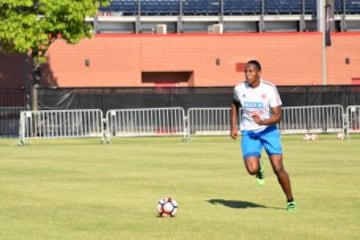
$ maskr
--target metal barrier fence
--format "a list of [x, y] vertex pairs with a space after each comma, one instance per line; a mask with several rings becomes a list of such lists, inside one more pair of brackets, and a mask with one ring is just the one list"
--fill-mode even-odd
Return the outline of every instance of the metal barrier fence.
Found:
[[224, 135], [229, 134], [230, 128], [230, 108], [190, 108], [187, 112], [187, 118], [189, 133], [186, 138], [188, 138], [192, 135]]
[[19, 132], [20, 144], [25, 144], [26, 139], [55, 138], [70, 138], [93, 137], [101, 137], [104, 141], [104, 135], [103, 114], [101, 110], [95, 109], [85, 110], [53, 110], [31, 111], [23, 111], [20, 115], [20, 123]]
[[[309, 133], [307, 132], [318, 133], [343, 132], [344, 126], [344, 111], [342, 105], [329, 105], [325, 106], [315, 106], [293, 107], [283, 107], [283, 116], [282, 121], [277, 125], [283, 134], [292, 133]], [[229, 134], [230, 125], [230, 108], [190, 108], [188, 111], [188, 123], [190, 131], [190, 135], [224, 135]]]
[[278, 125], [278, 126], [282, 133], [309, 133], [307, 132], [318, 133], [343, 132], [344, 130], [345, 119], [344, 110], [341, 105], [327, 105], [325, 106], [316, 106], [294, 107], [283, 107], [283, 114], [282, 121]]
[[[184, 109], [180, 107], [174, 107], [170, 108], [123, 109], [108, 110], [104, 118], [101, 109], [83, 110], [60, 110], [26, 111], [21, 112], [20, 117], [20, 125], [19, 129], [20, 143], [24, 144], [27, 139], [46, 138], [68, 138], [91, 137], [101, 137], [102, 143], [106, 139], [108, 143], [112, 137], [149, 136], [174, 135], [182, 135], [184, 139], [189, 139], [194, 135], [228, 135], [230, 126], [230, 108], [189, 108], [186, 115]], [[346, 111], [346, 116], [342, 105], [329, 105], [323, 106], [283, 107], [283, 120], [278, 124], [279, 128], [283, 134], [292, 133], [322, 133], [345, 132], [360, 132], [360, 106], [349, 106]]]
[[17, 106], [9, 106], [7, 107], [0, 107], [0, 137], [3, 136], [9, 137], [13, 136], [17, 136], [19, 132], [19, 116], [20, 112], [26, 110], [25, 107]]
[[18, 136], [19, 130], [19, 120], [20, 112], [26, 110], [28, 101], [28, 95], [24, 89], [0, 89], [0, 137], [11, 137]]
[[346, 132], [347, 136], [349, 136], [350, 133], [360, 133], [360, 105], [351, 105], [353, 106], [348, 106], [346, 109], [346, 116], [347, 118], [346, 123], [347, 121]]
[[136, 109], [108, 110], [106, 114], [107, 124], [107, 140], [110, 141], [110, 137], [141, 136], [171, 135], [184, 135], [186, 131], [185, 128], [185, 113], [183, 108], [177, 107], [171, 108], [156, 108]]

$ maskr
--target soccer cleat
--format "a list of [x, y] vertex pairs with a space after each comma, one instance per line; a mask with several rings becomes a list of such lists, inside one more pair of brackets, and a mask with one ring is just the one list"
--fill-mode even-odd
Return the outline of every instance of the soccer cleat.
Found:
[[260, 162], [260, 170], [256, 173], [256, 177], [257, 183], [261, 186], [263, 186], [265, 183], [264, 166], [262, 162], [261, 160]]
[[293, 201], [287, 202], [287, 208], [288, 212], [295, 212], [296, 210], [296, 203], [293, 199]]

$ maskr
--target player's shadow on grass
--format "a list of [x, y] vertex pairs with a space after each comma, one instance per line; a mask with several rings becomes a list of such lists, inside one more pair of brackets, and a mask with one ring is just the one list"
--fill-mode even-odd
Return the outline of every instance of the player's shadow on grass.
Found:
[[[211, 200], [207, 200], [210, 204], [215, 205], [220, 204], [225, 206], [228, 207], [241, 209], [250, 208], [269, 208], [269, 207], [251, 202], [245, 201], [234, 200], [216, 199], [209, 199]], [[281, 209], [282, 208], [278, 208], [270, 207], [271, 208], [277, 209]]]

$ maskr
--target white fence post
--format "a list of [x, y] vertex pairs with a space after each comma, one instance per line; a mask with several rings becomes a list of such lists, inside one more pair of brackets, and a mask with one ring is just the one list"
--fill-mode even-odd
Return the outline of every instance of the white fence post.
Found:
[[351, 105], [346, 108], [346, 120], [347, 124], [346, 129], [346, 136], [349, 137], [350, 135], [350, 133], [360, 133], [360, 105]]

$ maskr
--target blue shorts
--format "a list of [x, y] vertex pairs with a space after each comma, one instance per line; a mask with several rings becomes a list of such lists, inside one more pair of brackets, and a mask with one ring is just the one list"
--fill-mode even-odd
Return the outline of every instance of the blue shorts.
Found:
[[244, 160], [251, 156], [261, 157], [262, 148], [264, 148], [268, 155], [281, 155], [282, 151], [281, 140], [279, 131], [275, 125], [268, 127], [264, 130], [260, 132], [242, 131], [242, 135], [241, 146]]

